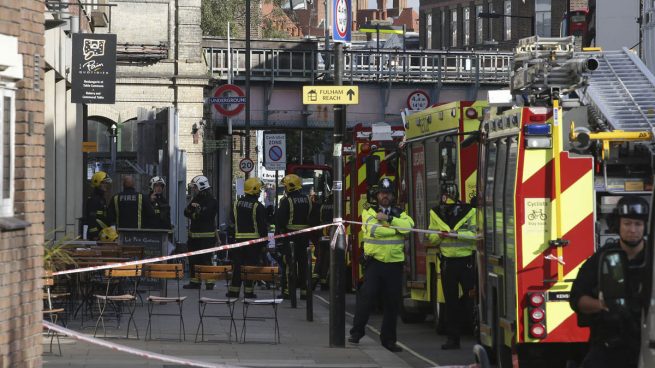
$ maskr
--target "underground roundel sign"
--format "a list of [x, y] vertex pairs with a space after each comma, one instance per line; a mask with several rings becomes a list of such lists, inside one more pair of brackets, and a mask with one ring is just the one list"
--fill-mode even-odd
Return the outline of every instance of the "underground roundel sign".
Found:
[[425, 92], [421, 90], [417, 90], [409, 94], [407, 101], [407, 108], [411, 110], [418, 111], [426, 109], [430, 104], [430, 100], [429, 95]]
[[238, 86], [231, 84], [225, 84], [216, 89], [213, 95], [208, 102], [212, 103], [214, 108], [221, 114], [229, 117], [237, 115], [242, 112], [245, 107], [246, 99], [244, 91]]
[[351, 27], [350, 23], [351, 13], [351, 0], [334, 0], [333, 15], [333, 42], [342, 42], [349, 43], [351, 40]]

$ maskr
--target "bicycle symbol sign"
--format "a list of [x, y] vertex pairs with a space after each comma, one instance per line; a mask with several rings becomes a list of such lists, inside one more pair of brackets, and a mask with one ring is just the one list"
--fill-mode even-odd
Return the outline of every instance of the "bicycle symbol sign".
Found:
[[528, 214], [528, 220], [533, 221], [537, 219], [541, 220], [542, 221], [546, 221], [547, 219], [547, 214], [541, 209], [535, 210], [537, 209], [533, 209], [531, 213]]

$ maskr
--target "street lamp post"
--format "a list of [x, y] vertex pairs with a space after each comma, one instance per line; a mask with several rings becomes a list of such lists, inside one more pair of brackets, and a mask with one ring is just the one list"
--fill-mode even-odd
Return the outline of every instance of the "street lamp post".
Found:
[[479, 18], [482, 18], [490, 19], [505, 18], [530, 19], [531, 23], [531, 35], [536, 35], [535, 20], [535, 16], [531, 16], [513, 15], [496, 13], [482, 12], [477, 14]]

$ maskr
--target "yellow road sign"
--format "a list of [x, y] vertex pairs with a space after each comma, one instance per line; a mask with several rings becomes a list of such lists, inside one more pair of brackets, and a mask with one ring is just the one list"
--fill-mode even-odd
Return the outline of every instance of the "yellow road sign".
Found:
[[332, 104], [336, 105], [343, 104], [359, 104], [359, 93], [358, 86], [303, 86], [303, 104]]

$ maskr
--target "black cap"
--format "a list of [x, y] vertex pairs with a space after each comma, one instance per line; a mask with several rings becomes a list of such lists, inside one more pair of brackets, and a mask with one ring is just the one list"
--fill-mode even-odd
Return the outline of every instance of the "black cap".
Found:
[[382, 178], [379, 182], [377, 188], [378, 191], [381, 192], [393, 193], [395, 192], [394, 187], [395, 189], [394, 184], [392, 180], [388, 178]]

